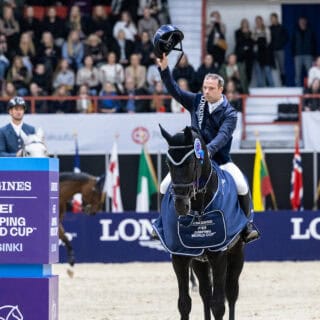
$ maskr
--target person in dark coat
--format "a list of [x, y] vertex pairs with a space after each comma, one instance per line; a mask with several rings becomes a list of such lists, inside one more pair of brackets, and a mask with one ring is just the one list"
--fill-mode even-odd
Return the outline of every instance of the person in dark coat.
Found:
[[[194, 93], [187, 91], [183, 91], [174, 80], [169, 69], [167, 56], [164, 53], [162, 59], [157, 59], [161, 77], [169, 93], [190, 112], [191, 118], [191, 125], [199, 130], [207, 146], [210, 158], [217, 162], [223, 170], [228, 171], [232, 176], [237, 187], [239, 203], [245, 214], [249, 217], [251, 214], [251, 200], [250, 191], [246, 179], [238, 167], [231, 160], [230, 152], [232, 141], [232, 135], [236, 127], [237, 117], [237, 112], [222, 93], [224, 86], [224, 80], [219, 74], [207, 74], [204, 79], [202, 89], [203, 93]], [[258, 238], [259, 234], [257, 230], [254, 230], [253, 224], [249, 222], [246, 229], [243, 234], [243, 238], [245, 242], [249, 242]], [[160, 190], [164, 194], [169, 184], [167, 183], [171, 181], [170, 175], [161, 183]]]
[[22, 156], [23, 141], [26, 136], [30, 134], [35, 134], [35, 128], [23, 122], [24, 114], [26, 110], [26, 105], [25, 100], [21, 97], [18, 96], [14, 97], [8, 102], [7, 109], [11, 117], [10, 123], [0, 129], [0, 157], [13, 157]]

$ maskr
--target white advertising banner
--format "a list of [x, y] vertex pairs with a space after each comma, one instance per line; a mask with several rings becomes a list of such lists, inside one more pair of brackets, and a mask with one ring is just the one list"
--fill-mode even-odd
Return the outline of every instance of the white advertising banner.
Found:
[[[110, 153], [115, 138], [117, 137], [118, 147], [119, 154], [140, 154], [141, 150], [141, 144], [146, 143], [149, 153], [165, 153], [167, 150], [167, 145], [160, 132], [159, 125], [160, 123], [169, 133], [173, 134], [184, 128], [186, 125], [190, 125], [190, 116], [188, 112], [179, 114], [167, 113], [127, 114], [40, 114], [26, 115], [24, 121], [29, 124], [44, 130], [48, 151], [52, 155], [74, 154], [75, 150], [75, 142], [74, 135], [77, 134], [80, 154], [101, 154]], [[233, 148], [239, 148], [240, 136], [241, 131], [238, 127], [234, 134]], [[0, 126], [6, 125], [10, 120], [8, 115], [0, 116]], [[241, 118], [239, 113], [238, 126], [241, 126]]]

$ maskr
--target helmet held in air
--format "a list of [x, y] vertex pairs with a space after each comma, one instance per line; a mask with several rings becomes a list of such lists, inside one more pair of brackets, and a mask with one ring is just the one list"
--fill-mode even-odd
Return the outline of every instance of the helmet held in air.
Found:
[[8, 111], [16, 106], [22, 106], [26, 111], [26, 103], [24, 99], [22, 98], [24, 97], [16, 96], [12, 98], [11, 98], [8, 103], [7, 105], [7, 109]]
[[[153, 39], [154, 51], [155, 55], [159, 58], [162, 58], [164, 52], [167, 56], [172, 50], [182, 51], [182, 41], [184, 37], [184, 34], [176, 27], [172, 25], [168, 24], [164, 25], [162, 25], [156, 32], [154, 35]], [[180, 42], [180, 48], [176, 48], [176, 47]]]

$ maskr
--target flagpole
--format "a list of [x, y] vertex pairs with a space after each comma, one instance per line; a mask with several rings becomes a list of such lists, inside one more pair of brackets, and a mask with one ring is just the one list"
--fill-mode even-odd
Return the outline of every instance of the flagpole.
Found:
[[[161, 151], [158, 151], [157, 158], [157, 169], [158, 183], [160, 183], [162, 175], [162, 168], [161, 155]], [[157, 200], [157, 209], [159, 213], [160, 211], [161, 200], [160, 197], [159, 187], [158, 185]]]
[[[109, 161], [110, 153], [106, 152], [105, 159], [105, 179], [107, 179], [107, 173], [109, 165]], [[105, 200], [105, 210], [106, 212], [110, 212], [110, 203], [108, 195], [106, 193]]]

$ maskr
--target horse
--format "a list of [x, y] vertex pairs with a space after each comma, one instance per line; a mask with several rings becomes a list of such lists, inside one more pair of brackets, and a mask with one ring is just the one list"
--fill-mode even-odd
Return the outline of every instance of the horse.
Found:
[[[75, 262], [75, 255], [70, 241], [67, 237], [62, 223], [67, 208], [67, 204], [72, 198], [75, 193], [82, 193], [82, 206], [85, 213], [92, 215], [99, 211], [101, 211], [105, 196], [103, 190], [105, 175], [98, 177], [85, 173], [63, 172], [59, 176], [60, 187], [59, 192], [59, 238], [64, 244], [67, 251], [68, 262], [72, 267]], [[44, 139], [44, 132], [40, 129], [38, 129], [35, 134], [28, 135], [24, 139], [24, 144], [22, 152], [22, 157], [47, 157], [49, 156]]]
[[188, 127], [174, 135], [170, 135], [164, 128], [160, 126], [161, 134], [168, 144], [166, 160], [171, 176], [172, 182], [162, 200], [160, 215], [153, 224], [154, 229], [163, 245], [171, 254], [173, 268], [177, 279], [179, 292], [178, 301], [178, 309], [182, 320], [188, 320], [191, 309], [191, 298], [189, 294], [189, 268], [192, 267], [198, 279], [199, 291], [203, 304], [205, 320], [211, 320], [211, 312], [216, 320], [222, 320], [225, 313], [225, 298], [227, 298], [229, 310], [229, 320], [235, 320], [235, 305], [238, 298], [239, 288], [239, 279], [244, 263], [244, 244], [241, 234], [249, 219], [240, 208], [238, 201], [236, 186], [231, 176], [220, 168], [214, 161], [209, 158], [207, 147], [201, 136], [195, 129]]
[[61, 172], [59, 176], [59, 238], [65, 245], [67, 252], [68, 262], [72, 267], [75, 262], [75, 257], [73, 248], [69, 240], [66, 235], [62, 222], [67, 209], [67, 203], [72, 200], [73, 194], [81, 193], [82, 197], [82, 206], [86, 214], [93, 215], [102, 210], [102, 206], [105, 199], [105, 194], [103, 190], [105, 179], [105, 174], [98, 177], [82, 172], [77, 173], [73, 172]]

